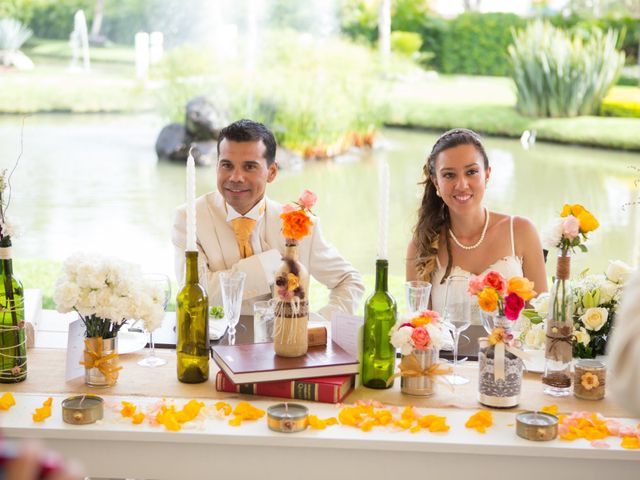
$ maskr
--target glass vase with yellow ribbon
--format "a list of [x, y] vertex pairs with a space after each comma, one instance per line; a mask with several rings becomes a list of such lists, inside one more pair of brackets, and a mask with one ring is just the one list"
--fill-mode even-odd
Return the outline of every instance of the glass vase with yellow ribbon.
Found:
[[419, 396], [432, 396], [435, 392], [437, 382], [445, 375], [451, 373], [451, 369], [438, 363], [439, 350], [447, 339], [446, 330], [441, 323], [438, 312], [427, 310], [413, 313], [410, 318], [401, 320], [395, 324], [389, 332], [391, 344], [400, 351], [402, 357], [398, 371], [387, 381], [387, 385], [391, 384], [396, 377], [401, 377], [401, 393]]

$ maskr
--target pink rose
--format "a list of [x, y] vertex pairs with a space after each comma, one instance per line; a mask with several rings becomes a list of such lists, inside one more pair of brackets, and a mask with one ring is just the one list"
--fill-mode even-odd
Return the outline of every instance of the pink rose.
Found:
[[569, 215], [564, 219], [563, 224], [563, 236], [569, 240], [572, 240], [578, 235], [580, 227], [580, 223], [578, 219], [573, 215]]
[[506, 294], [507, 288], [507, 283], [505, 278], [499, 273], [495, 271], [489, 271], [484, 278], [484, 285], [492, 288], [502, 295]]
[[282, 209], [282, 213], [285, 214], [287, 214], [297, 210], [296, 206], [295, 206], [291, 204], [285, 204]]
[[302, 193], [298, 201], [301, 206], [308, 210], [312, 208], [315, 204], [317, 200], [317, 196], [309, 190], [305, 189]]
[[411, 337], [412, 342], [413, 341], [415, 348], [421, 350], [425, 350], [429, 347], [430, 343], [430, 338], [429, 334], [426, 329], [427, 328], [422, 327], [418, 327], [413, 330]]
[[514, 293], [510, 293], [504, 300], [504, 313], [506, 317], [510, 320], [516, 320], [524, 307], [524, 300], [520, 297]]
[[468, 293], [471, 295], [476, 295], [483, 290], [484, 286], [484, 278], [481, 276], [472, 276], [469, 281]]

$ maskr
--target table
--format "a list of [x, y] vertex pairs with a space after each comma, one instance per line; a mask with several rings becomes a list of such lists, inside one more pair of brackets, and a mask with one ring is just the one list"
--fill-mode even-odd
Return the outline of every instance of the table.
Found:
[[[8, 412], [0, 412], [0, 424], [4, 434], [11, 438], [40, 438], [63, 454], [81, 459], [91, 476], [115, 478], [199, 479], [207, 476], [238, 479], [251, 478], [297, 479], [356, 478], [378, 479], [399, 478], [424, 474], [449, 478], [538, 479], [542, 476], [557, 478], [601, 479], [606, 476], [617, 479], [636, 478], [640, 462], [640, 451], [620, 449], [618, 439], [609, 439], [611, 449], [595, 449], [583, 440], [572, 442], [555, 441], [544, 443], [529, 442], [515, 436], [514, 411], [494, 411], [494, 426], [483, 435], [464, 427], [465, 420], [480, 407], [475, 401], [474, 365], [465, 365], [460, 372], [473, 378], [471, 383], [453, 392], [441, 388], [432, 399], [400, 395], [398, 382], [392, 390], [376, 391], [358, 387], [346, 401], [375, 398], [392, 405], [414, 404], [422, 411], [446, 416], [452, 430], [446, 434], [435, 434], [423, 431], [417, 433], [381, 428], [366, 432], [338, 425], [321, 431], [308, 430], [297, 434], [284, 434], [268, 431], [265, 419], [234, 428], [215, 418], [208, 418], [179, 432], [169, 432], [147, 425], [132, 425], [110, 409], [100, 425], [74, 426], [62, 423], [59, 407], [61, 400], [69, 394], [86, 392], [102, 394], [108, 404], [115, 408], [122, 399], [143, 406], [159, 401], [162, 397], [175, 398], [180, 405], [190, 398], [201, 398], [209, 406], [220, 398], [233, 404], [242, 398], [263, 409], [279, 400], [216, 392], [213, 384], [216, 368], [211, 362], [211, 379], [201, 385], [184, 385], [177, 381], [175, 371], [175, 352], [159, 349], [157, 353], [170, 363], [157, 369], [144, 369], [135, 364], [145, 352], [122, 356], [124, 369], [116, 386], [102, 390], [89, 388], [80, 380], [64, 383], [64, 350], [37, 348], [29, 351], [29, 375], [27, 381], [16, 385], [0, 385], [0, 391], [14, 391], [18, 404]], [[597, 409], [608, 416], [625, 417], [625, 412], [608, 397], [602, 402], [592, 403], [569, 397], [556, 401], [562, 411]], [[537, 408], [554, 400], [539, 394], [541, 387], [538, 375], [526, 374], [520, 408]], [[32, 423], [31, 414], [48, 396], [54, 397], [54, 414], [42, 424]], [[337, 415], [337, 406], [306, 402], [312, 412], [322, 418]], [[639, 420], [623, 418], [624, 423], [635, 425]]]

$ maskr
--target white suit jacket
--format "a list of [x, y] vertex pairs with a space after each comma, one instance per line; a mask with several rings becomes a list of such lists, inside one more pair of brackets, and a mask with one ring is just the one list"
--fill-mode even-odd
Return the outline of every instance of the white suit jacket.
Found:
[[[210, 305], [222, 305], [218, 272], [228, 270], [240, 270], [247, 274], [244, 289], [243, 314], [251, 314], [253, 302], [271, 297], [275, 273], [281, 263], [285, 245], [285, 240], [281, 233], [282, 223], [280, 216], [283, 205], [266, 198], [263, 222], [260, 226], [259, 237], [263, 252], [241, 260], [234, 231], [228, 222], [224, 199], [217, 191], [196, 198], [196, 242], [199, 254], [200, 272], [206, 272], [209, 301]], [[299, 260], [308, 270], [311, 275], [330, 290], [330, 303], [318, 312], [328, 321], [335, 310], [354, 313], [358, 310], [364, 290], [361, 275], [323, 238], [318, 218], [314, 216], [311, 234], [300, 241], [298, 249]], [[176, 211], [172, 239], [175, 249], [175, 263], [177, 280], [181, 284], [184, 274], [186, 235], [186, 206], [182, 205]]]
[[609, 345], [609, 357], [608, 361], [609, 371], [607, 375], [607, 379], [615, 396], [616, 401], [626, 408], [635, 417], [640, 418], [640, 270], [638, 270], [625, 287], [620, 307], [617, 312]]

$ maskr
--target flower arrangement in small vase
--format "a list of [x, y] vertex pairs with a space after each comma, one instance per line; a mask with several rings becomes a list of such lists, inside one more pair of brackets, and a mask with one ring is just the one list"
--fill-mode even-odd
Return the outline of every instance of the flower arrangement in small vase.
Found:
[[533, 282], [523, 277], [513, 277], [508, 280], [498, 272], [490, 271], [485, 275], [472, 277], [469, 282], [469, 293], [476, 296], [480, 307], [483, 326], [490, 336], [479, 339], [479, 402], [490, 407], [510, 408], [518, 404], [522, 384], [523, 360], [527, 355], [520, 350], [521, 345], [519, 340], [515, 339], [511, 331], [511, 324], [518, 319], [526, 302], [536, 295]]
[[553, 220], [552, 224], [545, 234], [543, 244], [548, 248], [557, 247], [559, 252], [555, 279], [549, 295], [549, 304], [546, 325], [545, 360], [545, 372], [542, 378], [545, 393], [554, 396], [565, 396], [571, 393], [572, 380], [571, 373], [571, 362], [573, 355], [574, 325], [573, 313], [574, 309], [574, 297], [570, 280], [570, 255], [576, 248], [586, 253], [587, 249], [585, 244], [588, 234], [598, 228], [599, 224], [596, 218], [580, 204], [569, 205], [565, 203], [559, 217]]
[[92, 386], [110, 386], [116, 383], [119, 371], [117, 351], [117, 334], [128, 319], [142, 320], [147, 331], [151, 332], [160, 325], [164, 316], [164, 291], [156, 285], [146, 281], [137, 266], [112, 258], [77, 254], [64, 261], [62, 276], [57, 281], [53, 297], [58, 311], [64, 313], [75, 311], [79, 316], [85, 327], [85, 347], [83, 364], [85, 368], [85, 382]]
[[401, 376], [401, 391], [408, 394], [425, 396], [432, 395], [435, 391], [435, 376], [450, 373], [450, 369], [443, 368], [437, 363], [440, 349], [448, 340], [448, 336], [441, 322], [438, 312], [426, 310], [408, 320], [404, 320], [396, 323], [389, 332], [391, 344], [396, 348], [400, 349], [402, 360], [399, 367], [400, 371], [390, 378], [388, 383], [392, 382], [395, 377]]
[[275, 309], [274, 332], [274, 348], [277, 355], [288, 357], [297, 357], [306, 354], [308, 347], [307, 328], [308, 318], [309, 274], [306, 268], [298, 260], [298, 242], [311, 233], [311, 229], [313, 225], [311, 209], [315, 204], [317, 199], [316, 195], [308, 190], [304, 190], [297, 202], [285, 205], [280, 216], [283, 222], [282, 231], [285, 238], [285, 249], [283, 257], [283, 263], [275, 273], [275, 285], [274, 298], [276, 302]]

